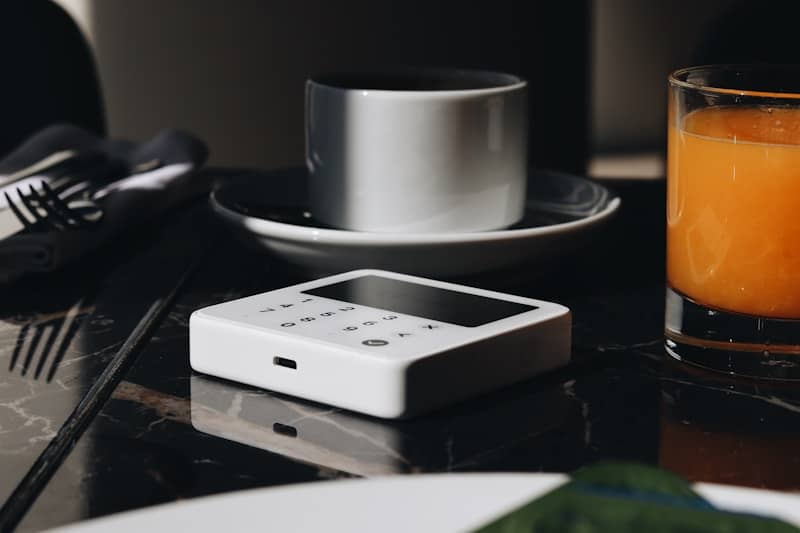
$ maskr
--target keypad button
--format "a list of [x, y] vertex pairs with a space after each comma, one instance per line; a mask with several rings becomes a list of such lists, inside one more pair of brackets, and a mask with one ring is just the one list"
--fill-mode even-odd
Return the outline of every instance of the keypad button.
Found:
[[375, 321], [366, 321], [362, 323], [362, 324], [366, 326], [371, 326], [377, 324], [377, 322]]
[[339, 308], [339, 311], [350, 311], [355, 310], [355, 307], [353, 307], [347, 306], [349, 307], [345, 307]]
[[321, 315], [319, 316], [327, 317], [332, 316], [336, 314], [335, 312], [324, 312], [319, 314]]
[[383, 316], [383, 320], [393, 320], [398, 318], [398, 316], [394, 315]]
[[421, 326], [423, 330], [424, 329], [429, 330], [438, 329], [441, 327], [440, 326], [435, 324], [425, 324]]
[[289, 308], [294, 306], [295, 305], [290, 303], [288, 304], [281, 304], [280, 307], [283, 308]]
[[304, 317], [299, 320], [302, 322], [310, 322], [316, 320], [314, 317]]
[[408, 332], [399, 332], [395, 334], [397, 335], [396, 336], [400, 338], [404, 338], [408, 337], [413, 336], [413, 334]]
[[354, 326], [349, 326], [342, 329], [345, 331], [354, 331], [358, 329], [358, 327]]
[[296, 323], [292, 322], [285, 322], [281, 324], [281, 327], [292, 327], [296, 325]]
[[313, 301], [313, 299], [311, 298], [307, 298], [302, 300], [301, 299], [301, 303], [307, 303]]
[[388, 344], [388, 341], [381, 339], [368, 339], [363, 341], [362, 340], [362, 344], [367, 346], [374, 347], [384, 346]]

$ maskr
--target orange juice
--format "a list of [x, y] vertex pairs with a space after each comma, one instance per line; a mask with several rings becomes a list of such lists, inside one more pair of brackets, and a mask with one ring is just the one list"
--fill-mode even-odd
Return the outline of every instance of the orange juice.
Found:
[[670, 120], [669, 134], [667, 225], [667, 274], [669, 286], [707, 307], [759, 316], [778, 318], [800, 318], [800, 109], [783, 107], [709, 107], [689, 113], [679, 125]]

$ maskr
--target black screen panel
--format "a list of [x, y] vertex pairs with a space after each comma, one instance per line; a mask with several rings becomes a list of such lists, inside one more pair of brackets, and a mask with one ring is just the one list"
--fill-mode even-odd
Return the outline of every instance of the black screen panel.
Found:
[[466, 293], [377, 276], [370, 275], [304, 291], [305, 294], [328, 298], [344, 302], [372, 307], [467, 327], [474, 327], [536, 309], [537, 307], [493, 298], [489, 298]]

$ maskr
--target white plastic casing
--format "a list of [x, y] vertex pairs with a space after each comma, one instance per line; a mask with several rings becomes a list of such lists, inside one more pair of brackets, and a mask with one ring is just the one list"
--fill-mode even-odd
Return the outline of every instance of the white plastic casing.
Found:
[[[196, 371], [384, 418], [408, 417], [500, 387], [566, 364], [570, 360], [571, 320], [569, 309], [557, 304], [385, 271], [357, 270], [200, 309], [190, 316], [190, 363]], [[303, 293], [309, 290], [364, 276], [376, 276], [531, 306], [536, 308], [478, 326], [468, 327]]]

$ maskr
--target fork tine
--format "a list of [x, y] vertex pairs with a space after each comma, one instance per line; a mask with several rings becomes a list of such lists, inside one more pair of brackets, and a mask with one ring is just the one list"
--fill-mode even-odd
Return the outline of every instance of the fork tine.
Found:
[[70, 219], [68, 211], [65, 215], [58, 207], [52, 205], [47, 195], [41, 193], [32, 187], [30, 189], [30, 195], [35, 197], [38, 202], [40, 207], [45, 211], [49, 219], [55, 218], [65, 228], [74, 227], [75, 225], [74, 221]]
[[[103, 210], [91, 201], [77, 202], [76, 206], [72, 207], [59, 197], [44, 180], [41, 184], [41, 191], [36, 189], [33, 184], [28, 185], [27, 192], [21, 187], [16, 188], [19, 203], [12, 199], [8, 192], [3, 193], [11, 210], [27, 230], [40, 226], [50, 230], [60, 231], [70, 229], [82, 229], [97, 223], [103, 216]], [[33, 217], [33, 222], [28, 218]]]
[[58, 318], [51, 321], [46, 325], [49, 327], [49, 334], [40, 355], [39, 361], [35, 368], [34, 379], [39, 379], [40, 376], [44, 368], [48, 358], [53, 350], [55, 341], [64, 325], [65, 319], [63, 318]]
[[17, 341], [15, 345], [13, 353], [11, 358], [9, 367], [9, 371], [13, 371], [21, 353], [24, 344], [27, 338], [30, 327], [30, 323], [26, 323], [20, 330], [17, 337]]
[[[35, 205], [31, 198], [36, 196], [31, 185], [29, 187], [29, 191], [26, 195], [19, 187], [17, 190], [19, 198], [24, 205], [37, 222], [58, 230], [58, 229], [62, 229], [56, 225], [50, 218], [52, 217], [44, 216], [39, 212], [39, 208]], [[46, 209], [43, 207], [41, 208], [47, 213]]]
[[62, 324], [60, 324], [60, 334], [63, 334], [54, 353], [46, 379], [48, 383], [52, 381], [69, 346], [83, 323], [86, 316], [81, 314], [81, 307], [83, 303], [83, 298], [74, 304], [67, 314]]
[[28, 209], [32, 210], [39, 216], [41, 221], [47, 223], [52, 227], [59, 230], [68, 225], [68, 221], [65, 220], [51, 209], [33, 186], [29, 184], [27, 196], [21, 193], [20, 197], [23, 201]]
[[69, 208], [53, 190], [47, 182], [43, 181], [40, 183], [42, 191], [38, 194], [46, 199], [51, 201], [57, 207], [69, 210]]
[[9, 207], [26, 229], [29, 229], [33, 227], [38, 219], [35, 218], [34, 222], [30, 222], [27, 217], [23, 214], [21, 209], [12, 200], [8, 192], [4, 192], [4, 196], [6, 200]]
[[41, 182], [42, 188], [44, 194], [39, 196], [42, 199], [52, 206], [55, 212], [59, 215], [61, 219], [66, 220], [69, 226], [75, 228], [89, 227], [90, 223], [81, 217], [77, 216], [74, 216], [73, 210], [52, 190], [46, 182]]
[[21, 375], [26, 376], [33, 360], [42, 337], [43, 333], [43, 329], [46, 325], [37, 324], [36, 329], [27, 353], [22, 364]]

